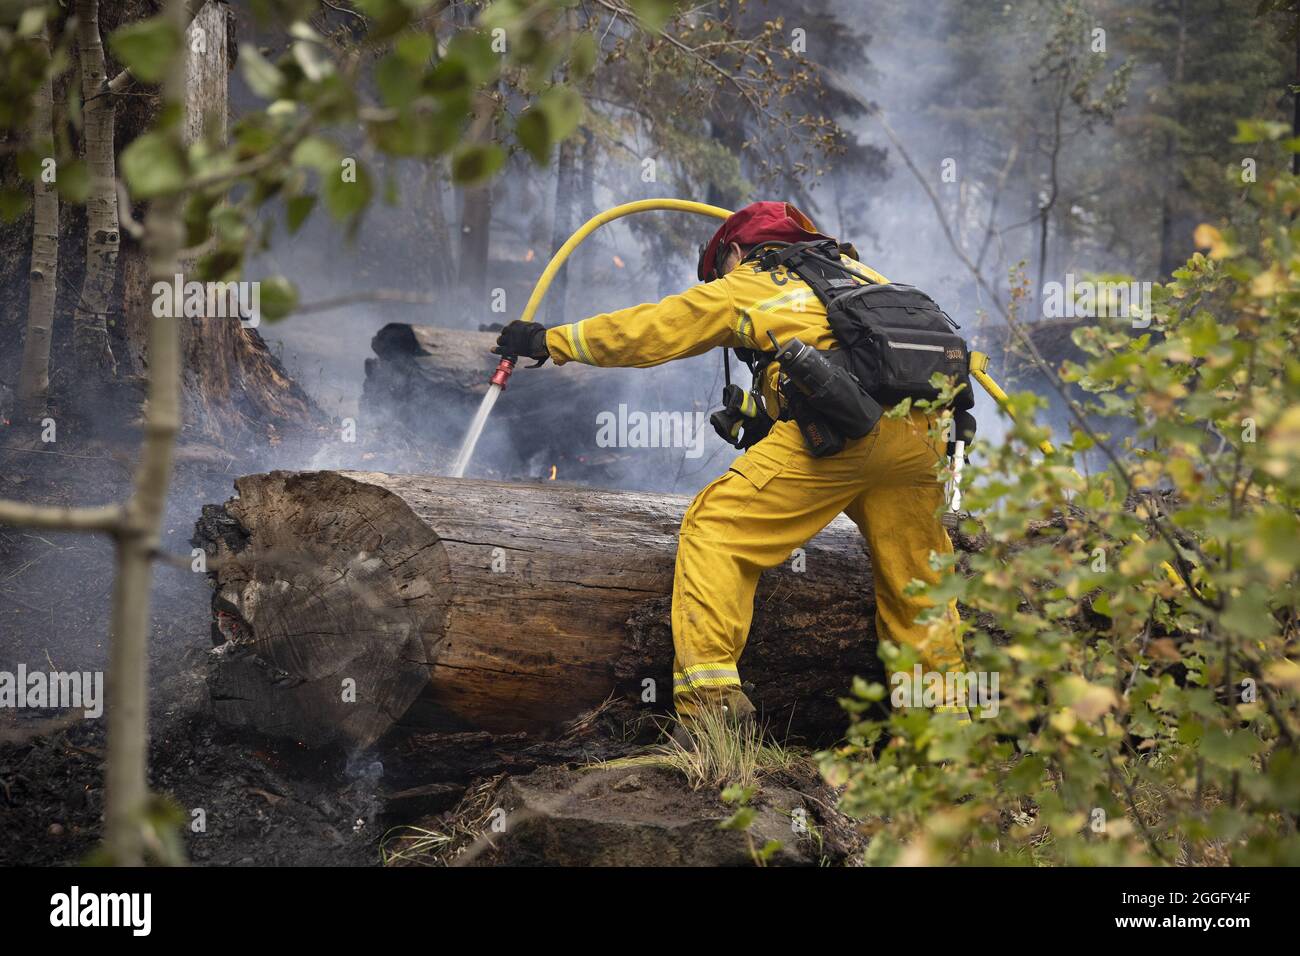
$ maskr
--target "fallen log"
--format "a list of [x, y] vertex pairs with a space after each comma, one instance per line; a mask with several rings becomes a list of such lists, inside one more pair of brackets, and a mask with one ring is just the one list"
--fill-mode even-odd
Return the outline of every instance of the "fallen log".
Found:
[[[497, 334], [390, 322], [371, 339], [375, 356], [366, 359], [361, 411], [375, 420], [398, 423], [412, 438], [457, 448], [466, 424], [486, 393], [491, 375], [499, 359], [491, 353]], [[548, 464], [564, 460], [573, 465], [580, 454], [589, 459], [604, 453], [595, 446], [596, 416], [613, 405], [611, 395], [628, 380], [619, 378], [619, 371], [571, 364], [532, 372], [521, 367], [499, 399], [493, 411], [493, 432], [502, 438], [501, 446], [512, 450], [515, 467], [539, 456]]]
[[[670, 596], [678, 526], [689, 499], [677, 496], [371, 473], [327, 472], [254, 474], [236, 480], [237, 498], [205, 509], [195, 539], [206, 549], [214, 588], [214, 649], [209, 680], [215, 714], [223, 722], [317, 745], [368, 746], [415, 709], [441, 730], [543, 733], [616, 694], [650, 710], [668, 708], [671, 694]], [[766, 717], [779, 728], [821, 738], [841, 734], [847, 721], [837, 703], [855, 675], [877, 676], [870, 563], [856, 528], [841, 516], [789, 563], [762, 576], [754, 621], [741, 669]]]
[[[550, 363], [533, 371], [524, 360], [495, 404], [490, 423], [477, 450], [470, 474], [498, 478], [553, 478], [608, 487], [632, 486], [671, 492], [683, 476], [698, 469], [705, 455], [730, 454], [706, 423], [709, 407], [700, 390], [716, 373], [716, 366], [687, 368], [684, 363], [650, 371]], [[448, 458], [459, 447], [473, 413], [478, 409], [498, 360], [491, 352], [497, 334], [390, 322], [372, 338], [373, 357], [367, 359], [360, 416], [374, 426], [366, 430], [407, 448], [446, 449]]]

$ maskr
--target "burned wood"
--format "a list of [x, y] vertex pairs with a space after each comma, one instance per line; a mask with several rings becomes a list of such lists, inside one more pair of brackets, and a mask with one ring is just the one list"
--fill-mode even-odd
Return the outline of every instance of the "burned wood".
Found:
[[[436, 729], [545, 734], [617, 693], [648, 715], [667, 710], [671, 695], [669, 609], [678, 524], [689, 499], [674, 496], [356, 472], [274, 473], [241, 477], [221, 519], [209, 508], [195, 536], [213, 557], [215, 650], [209, 682], [217, 716], [225, 722], [317, 745], [367, 746], [414, 712]], [[809, 544], [801, 561], [764, 574], [742, 672], [774, 727], [820, 737], [842, 732], [845, 720], [836, 702], [855, 676], [877, 673], [870, 564], [857, 529], [840, 518]]]
[[[393, 422], [411, 437], [444, 447], [458, 447], [466, 422], [479, 405], [499, 358], [492, 354], [496, 334], [390, 322], [371, 339], [375, 356], [366, 360], [361, 411], [373, 421]], [[538, 456], [546, 462], [574, 462], [579, 453], [596, 450], [575, 440], [575, 429], [585, 429], [593, 437], [597, 413], [609, 410], [611, 393], [617, 386], [618, 370], [574, 366], [548, 367], [534, 371], [524, 368], [516, 372], [494, 408], [492, 426], [519, 466]]]

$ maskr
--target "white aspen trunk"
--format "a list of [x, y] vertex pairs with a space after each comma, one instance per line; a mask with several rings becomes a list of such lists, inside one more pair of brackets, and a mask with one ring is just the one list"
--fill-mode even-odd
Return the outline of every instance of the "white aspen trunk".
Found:
[[99, 0], [76, 0], [77, 36], [83, 104], [85, 157], [90, 177], [90, 190], [87, 200], [87, 234], [85, 275], [74, 316], [74, 345], [78, 369], [87, 384], [111, 380], [116, 375], [116, 364], [108, 341], [107, 316], [112, 300], [120, 241], [114, 146], [115, 109], [112, 95], [108, 92], [105, 61], [98, 20]]
[[[59, 200], [55, 184], [46, 180], [43, 162], [41, 172], [34, 185], [33, 237], [29, 281], [28, 317], [19, 379], [18, 394], [22, 414], [31, 419], [45, 409], [49, 382], [49, 359], [57, 285]], [[31, 129], [32, 143], [46, 158], [45, 150], [53, 151], [52, 114], [52, 77], [47, 76], [35, 95]], [[34, 41], [48, 52], [47, 34], [43, 31]]]
[[[108, 703], [108, 738], [105, 847], [116, 865], [139, 865], [144, 857], [149, 796], [147, 779], [148, 645], [152, 556], [158, 547], [166, 495], [171, 476], [174, 441], [180, 425], [180, 347], [177, 320], [150, 315], [148, 352], [149, 380], [143, 444], [133, 492], [123, 525], [116, 537], [118, 566], [113, 595]], [[170, 280], [179, 267], [178, 254], [184, 243], [180, 215], [183, 195], [171, 194], [152, 201], [145, 219], [145, 241], [153, 280]], [[187, 56], [177, 55], [163, 83], [164, 112], [185, 103]], [[168, 0], [166, 14], [178, 34], [184, 34], [188, 20], [184, 0]], [[165, 129], [180, 149], [182, 130], [178, 122]]]

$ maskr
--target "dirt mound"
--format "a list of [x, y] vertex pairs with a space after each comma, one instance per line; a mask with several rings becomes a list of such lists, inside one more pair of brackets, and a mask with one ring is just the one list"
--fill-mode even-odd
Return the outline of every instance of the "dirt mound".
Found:
[[477, 866], [744, 866], [756, 865], [807, 866], [848, 863], [864, 844], [851, 820], [834, 809], [834, 795], [809, 767], [803, 772], [784, 771], [764, 777], [747, 804], [750, 820], [741, 827], [723, 826], [739, 810], [739, 804], [726, 802], [717, 788], [692, 789], [678, 770], [647, 757], [613, 766], [547, 766], [523, 776], [501, 776], [471, 790], [467, 800], [454, 812], [426, 820], [388, 845], [390, 863]]

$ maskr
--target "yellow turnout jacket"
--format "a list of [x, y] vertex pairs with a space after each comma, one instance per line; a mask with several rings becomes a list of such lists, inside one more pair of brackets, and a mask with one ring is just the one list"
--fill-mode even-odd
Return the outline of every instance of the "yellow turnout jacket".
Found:
[[[772, 352], [769, 331], [783, 344], [792, 336], [819, 350], [838, 347], [827, 322], [825, 309], [808, 284], [784, 268], [764, 272], [757, 262], [745, 262], [724, 276], [659, 301], [593, 316], [581, 321], [548, 329], [546, 343], [555, 364], [575, 361], [601, 367], [651, 367], [677, 359], [699, 355], [719, 346]], [[762, 391], [769, 416], [779, 418], [780, 408], [775, 383], [779, 370], [776, 362], [768, 367]], [[844, 263], [881, 284], [889, 280], [849, 257], [841, 257]]]

